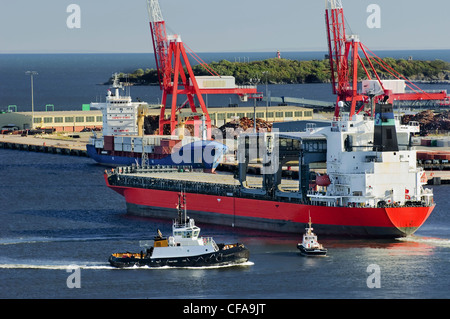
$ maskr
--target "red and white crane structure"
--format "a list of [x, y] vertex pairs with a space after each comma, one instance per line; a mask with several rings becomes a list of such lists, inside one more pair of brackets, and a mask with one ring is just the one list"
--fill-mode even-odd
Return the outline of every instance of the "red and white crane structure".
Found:
[[[211, 121], [202, 94], [236, 94], [242, 97], [246, 97], [259, 94], [255, 86], [242, 88], [234, 85], [234, 78], [230, 77], [221, 77], [199, 58], [195, 53], [191, 52], [191, 56], [214, 76], [208, 80], [210, 83], [216, 80], [214, 84], [207, 85], [203, 85], [206, 81], [202, 81], [202, 86], [199, 86], [198, 80], [194, 75], [193, 71], [186, 52], [186, 48], [191, 51], [182, 41], [180, 35], [172, 34], [168, 34], [166, 30], [166, 25], [162, 15], [158, 0], [147, 0], [147, 4], [150, 22], [150, 27], [152, 38], [159, 81], [162, 92], [162, 97], [159, 124], [160, 135], [164, 133], [163, 126], [170, 123], [170, 133], [174, 132], [179, 122], [177, 118], [178, 112], [185, 106], [189, 104], [194, 120], [188, 120], [184, 124], [193, 124], [195, 120], [200, 120], [199, 113], [204, 117], [204, 121], [207, 127], [207, 136], [210, 137]], [[165, 113], [168, 101], [168, 95], [172, 96], [170, 108], [171, 110], [170, 117], [166, 118]], [[187, 100], [178, 108], [177, 101], [178, 95], [185, 95]], [[201, 108], [201, 113], [197, 110], [198, 105]], [[199, 105], [195, 104], [195, 96]], [[225, 78], [230, 79], [233, 81], [225, 81]]]
[[[375, 100], [383, 99], [387, 99], [391, 102], [395, 100], [432, 100], [443, 101], [449, 98], [445, 90], [437, 92], [425, 92], [412, 83], [407, 85], [413, 92], [397, 93], [385, 88], [382, 81], [374, 68], [374, 62], [390, 73], [397, 79], [403, 79], [409, 82], [406, 78], [394, 70], [386, 63], [381, 59], [377, 57], [365, 46], [360, 42], [358, 36], [346, 34], [344, 14], [341, 0], [327, 0], [325, 17], [328, 42], [329, 55], [333, 93], [337, 95], [337, 102], [335, 108], [335, 117], [339, 117], [340, 106], [343, 103], [350, 103], [350, 118], [356, 113], [360, 112], [368, 101], [369, 97], [362, 93], [358, 92], [358, 64], [363, 68], [368, 80], [372, 80], [371, 72], [376, 79], [382, 91], [376, 93]], [[368, 66], [367, 68], [359, 54], [360, 49], [367, 61]], [[367, 51], [371, 52], [374, 56], [370, 57]], [[361, 104], [360, 108], [356, 110], [357, 104]]]

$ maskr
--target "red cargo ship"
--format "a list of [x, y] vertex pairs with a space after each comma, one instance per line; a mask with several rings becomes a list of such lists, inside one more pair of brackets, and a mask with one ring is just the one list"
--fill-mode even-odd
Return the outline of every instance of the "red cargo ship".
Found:
[[[435, 206], [432, 191], [423, 187], [427, 182], [425, 171], [416, 165], [416, 152], [410, 144], [410, 134], [418, 130], [417, 124], [401, 125], [394, 119], [391, 104], [381, 104], [377, 106], [375, 119], [354, 115], [352, 119], [347, 116], [337, 119], [328, 127], [314, 129], [301, 133], [265, 133], [264, 139], [271, 142], [265, 145], [267, 163], [276, 163], [281, 170], [282, 165], [291, 160], [288, 155], [293, 153], [299, 163], [298, 190], [283, 189], [277, 170], [262, 175], [263, 186], [259, 188], [248, 186], [245, 163], [251, 162], [251, 147], [258, 143], [240, 144], [239, 152], [247, 156], [239, 163], [239, 183], [230, 175], [232, 182], [226, 182], [227, 175], [183, 172], [152, 173], [151, 169], [135, 168], [124, 168], [105, 175], [107, 186], [124, 196], [129, 214], [172, 219], [178, 192], [183, 189], [190, 204], [189, 214], [199, 222], [281, 232], [299, 233], [307, 226], [309, 215], [315, 222], [315, 229], [322, 235], [336, 235], [395, 238], [412, 234], [425, 222]], [[327, 161], [327, 175], [322, 174], [315, 180], [310, 180], [309, 163]], [[268, 144], [280, 145], [276, 153]], [[247, 141], [244, 135], [241, 140]]]
[[[189, 209], [189, 215], [203, 223], [207, 223], [280, 232], [298, 233], [308, 222], [308, 213], [316, 220], [315, 229], [322, 235], [339, 235], [361, 237], [384, 237], [393, 238], [406, 236], [415, 232], [425, 221], [435, 206], [407, 207], [363, 208], [353, 207], [328, 207], [282, 202], [202, 194], [186, 193], [187, 200], [191, 203]], [[149, 216], [158, 218], [171, 219], [176, 209], [173, 204], [177, 198], [177, 192], [109, 185], [107, 177], [106, 179], [109, 187], [121, 194], [125, 197], [128, 212], [135, 215]]]

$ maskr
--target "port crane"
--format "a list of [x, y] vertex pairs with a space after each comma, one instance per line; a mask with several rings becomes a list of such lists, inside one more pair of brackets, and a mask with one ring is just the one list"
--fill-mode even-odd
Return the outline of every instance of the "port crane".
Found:
[[[202, 115], [207, 128], [207, 137], [210, 138], [211, 134], [211, 120], [205, 103], [202, 94], [237, 94], [243, 101], [249, 97], [260, 96], [255, 86], [239, 87], [234, 85], [234, 77], [223, 77], [218, 74], [195, 54], [181, 39], [180, 35], [167, 33], [165, 21], [162, 14], [158, 0], [147, 0], [147, 7], [149, 16], [151, 33], [159, 82], [162, 93], [162, 97], [159, 124], [159, 128], [160, 134], [164, 134], [164, 125], [169, 124], [171, 135], [176, 128], [179, 121], [177, 120], [178, 112], [189, 103], [192, 114], [196, 114], [190, 120], [186, 120], [184, 124], [195, 124], [194, 121], [199, 121]], [[206, 80], [200, 82], [198, 77], [194, 76], [192, 68], [188, 58], [187, 52], [212, 75]], [[168, 101], [168, 95], [172, 96], [170, 107], [170, 115], [167, 119], [165, 116]], [[176, 105], [178, 96], [186, 95], [186, 101], [180, 106]], [[194, 97], [197, 98], [198, 104], [196, 106]], [[197, 111], [199, 105], [201, 112]]]
[[[374, 101], [381, 100], [385, 100], [392, 103], [395, 100], [429, 100], [444, 101], [450, 99], [445, 90], [437, 92], [425, 92], [409, 81], [403, 76], [391, 68], [388, 64], [378, 57], [364, 45], [360, 41], [357, 35], [347, 35], [345, 25], [344, 13], [342, 4], [342, 0], [327, 0], [326, 5], [325, 18], [328, 42], [328, 47], [333, 94], [337, 95], [337, 99], [334, 116], [338, 117], [342, 105], [349, 104], [350, 108], [349, 113], [350, 118], [364, 109], [365, 105], [369, 100], [369, 96], [358, 91], [358, 66], [361, 66], [368, 79], [372, 80], [371, 72], [379, 84], [380, 91], [371, 93]], [[393, 92], [393, 90], [386, 88], [376, 71], [374, 65], [375, 63], [379, 65], [385, 70], [398, 79], [402, 79], [410, 83], [406, 85], [413, 91], [409, 92]], [[358, 52], [361, 51], [366, 59], [368, 66], [367, 68]]]

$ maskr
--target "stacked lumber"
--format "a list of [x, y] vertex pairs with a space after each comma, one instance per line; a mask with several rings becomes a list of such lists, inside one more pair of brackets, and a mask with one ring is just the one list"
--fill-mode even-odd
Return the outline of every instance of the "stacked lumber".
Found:
[[410, 122], [410, 121], [414, 121], [419, 122], [421, 134], [431, 132], [438, 130], [442, 130], [446, 131], [450, 130], [450, 111], [445, 111], [441, 113], [435, 113], [431, 110], [427, 110], [421, 112], [414, 115], [404, 115], [402, 118], [402, 124], [406, 124]]

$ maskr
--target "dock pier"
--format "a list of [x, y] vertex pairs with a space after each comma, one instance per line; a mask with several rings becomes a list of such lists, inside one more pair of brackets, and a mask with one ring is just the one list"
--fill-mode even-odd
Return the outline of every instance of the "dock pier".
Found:
[[65, 155], [76, 156], [80, 156], [87, 157], [86, 143], [80, 141], [68, 140], [57, 140], [38, 138], [30, 137], [26, 137], [7, 135], [2, 137], [4, 138], [0, 138], [0, 148], [5, 149], [17, 150], [35, 152], [58, 154]]

